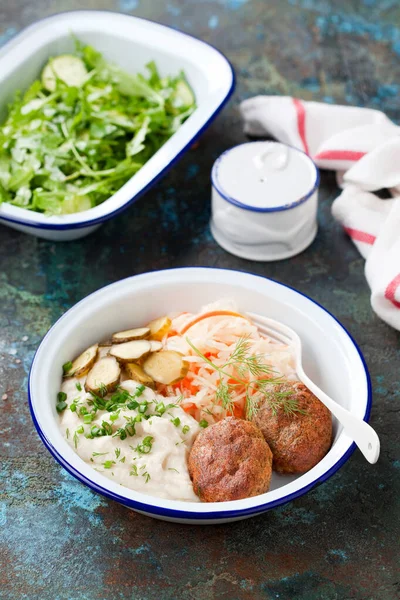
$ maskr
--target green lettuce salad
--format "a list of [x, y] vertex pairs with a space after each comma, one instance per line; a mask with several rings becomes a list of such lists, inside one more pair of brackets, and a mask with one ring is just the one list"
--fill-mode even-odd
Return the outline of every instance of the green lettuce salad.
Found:
[[92, 46], [84, 46], [77, 42], [76, 54], [53, 57], [44, 68], [40, 80], [36, 80], [24, 94], [17, 94], [9, 108], [8, 117], [0, 128], [0, 203], [5, 202], [27, 209], [51, 215], [67, 214], [83, 211], [98, 205], [111, 196], [138, 171], [153, 154], [172, 136], [195, 109], [195, 97], [182, 72], [175, 77], [161, 77], [154, 62], [147, 64], [148, 76], [128, 74], [116, 65], [108, 62]]

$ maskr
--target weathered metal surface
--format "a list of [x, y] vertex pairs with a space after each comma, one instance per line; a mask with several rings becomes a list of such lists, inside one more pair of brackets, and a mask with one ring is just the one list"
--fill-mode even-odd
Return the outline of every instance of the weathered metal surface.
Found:
[[[400, 463], [398, 438], [400, 389], [399, 375], [399, 335], [376, 318], [370, 310], [368, 288], [363, 275], [363, 260], [330, 215], [330, 203], [337, 193], [333, 174], [322, 173], [319, 237], [305, 253], [290, 260], [271, 264], [253, 263], [230, 256], [215, 244], [208, 230], [211, 164], [221, 151], [244, 139], [237, 107], [239, 99], [262, 92], [365, 105], [383, 109], [394, 119], [400, 119], [400, 6], [397, 0], [208, 0], [152, 0], [104, 0], [56, 2], [19, 0], [0, 4], [0, 42], [4, 42], [25, 25], [62, 9], [107, 8], [150, 18], [181, 29], [215, 44], [229, 56], [237, 70], [238, 86], [234, 99], [201, 139], [200, 147], [187, 153], [171, 172], [134, 206], [83, 241], [56, 245], [0, 227], [0, 277], [1, 539], [0, 597], [5, 599], [90, 600], [131, 598], [135, 600], [279, 599], [284, 600], [394, 600], [399, 597], [399, 531]], [[374, 391], [372, 422], [382, 438], [382, 457], [376, 466], [367, 465], [358, 451], [330, 481], [296, 501], [260, 517], [230, 525], [194, 527], [169, 524], [146, 518], [96, 495], [66, 474], [43, 448], [30, 419], [26, 393], [28, 369], [35, 349], [50, 325], [73, 304], [101, 286], [138, 272], [183, 265], [207, 265], [232, 268], [270, 276], [304, 291], [334, 313], [358, 340], [370, 367]]]

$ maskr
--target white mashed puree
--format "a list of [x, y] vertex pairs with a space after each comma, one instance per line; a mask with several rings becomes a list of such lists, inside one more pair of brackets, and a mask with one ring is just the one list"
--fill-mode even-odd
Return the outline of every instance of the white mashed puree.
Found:
[[[89, 434], [93, 426], [101, 427], [103, 420], [111, 424], [113, 433], [127, 425], [127, 418], [134, 418], [139, 414], [138, 409], [132, 410], [125, 408], [113, 414], [114, 421], [109, 420], [111, 413], [106, 410], [98, 410], [95, 419], [89, 424], [85, 424], [79, 412], [80, 407], [93, 408], [86, 402], [92, 398], [84, 389], [85, 377], [68, 379], [63, 382], [61, 389], [67, 396], [68, 407], [60, 414], [60, 426], [64, 436], [75, 451], [86, 463], [116, 483], [145, 494], [175, 500], [200, 501], [194, 492], [187, 465], [187, 455], [200, 429], [198, 422], [178, 406], [170, 408], [160, 416], [155, 416], [155, 410], [158, 403], [163, 402], [167, 407], [174, 399], [162, 397], [147, 387], [136, 400], [142, 403], [146, 400], [149, 404], [145, 414], [153, 416], [135, 423], [135, 435], [127, 435], [126, 439], [111, 435], [105, 435], [101, 437], [87, 438], [84, 434]], [[124, 380], [120, 386], [133, 395], [140, 385], [131, 380]], [[70, 404], [75, 404], [77, 408], [74, 412], [70, 410]], [[76, 387], [80, 382], [81, 392]]]

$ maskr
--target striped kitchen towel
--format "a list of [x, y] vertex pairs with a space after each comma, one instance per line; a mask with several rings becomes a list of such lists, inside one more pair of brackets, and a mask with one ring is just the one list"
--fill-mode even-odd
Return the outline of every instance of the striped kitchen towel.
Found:
[[[245, 132], [254, 136], [272, 136], [282, 142], [296, 147], [308, 153], [320, 168], [336, 170], [338, 184], [343, 190], [332, 206], [332, 214], [341, 224], [366, 260], [365, 272], [371, 291], [371, 304], [377, 315], [394, 328], [400, 330], [400, 129], [383, 113], [373, 109], [308, 102], [290, 97], [268, 96], [258, 96], [242, 102], [240, 108], [245, 124]], [[383, 200], [373, 193], [383, 188], [389, 189], [392, 198]]]

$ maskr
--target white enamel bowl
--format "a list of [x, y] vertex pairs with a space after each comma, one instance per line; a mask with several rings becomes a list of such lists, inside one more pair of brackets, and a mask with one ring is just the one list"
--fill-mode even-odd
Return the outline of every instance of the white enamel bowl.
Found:
[[237, 501], [218, 503], [189, 503], [162, 499], [141, 494], [116, 484], [84, 463], [64, 439], [59, 429], [55, 404], [61, 381], [62, 365], [94, 342], [108, 337], [112, 332], [142, 325], [151, 319], [171, 311], [196, 311], [204, 304], [223, 297], [234, 298], [242, 311], [251, 311], [270, 316], [291, 326], [299, 333], [304, 345], [304, 369], [321, 388], [360, 418], [368, 419], [371, 405], [371, 389], [368, 371], [358, 346], [340, 323], [322, 307], [307, 297], [292, 289], [274, 281], [246, 273], [208, 268], [184, 268], [149, 273], [132, 277], [110, 285], [88, 296], [64, 314], [49, 331], [43, 340], [34, 358], [29, 379], [29, 402], [34, 423], [43, 442], [55, 459], [70, 473], [93, 490], [139, 512], [161, 519], [187, 523], [217, 523], [237, 520], [262, 513], [302, 495], [337, 471], [354, 451], [355, 446], [339, 425], [335, 422], [333, 446], [321, 462], [306, 474], [299, 476], [286, 476], [274, 474], [270, 491], [262, 495]]
[[145, 72], [145, 64], [154, 59], [162, 75], [171, 74], [184, 70], [196, 97], [197, 109], [182, 126], [130, 180], [111, 197], [100, 205], [87, 211], [76, 214], [50, 217], [4, 203], [0, 207], [0, 223], [37, 236], [56, 241], [77, 239], [91, 232], [102, 223], [125, 209], [153, 184], [182, 154], [211, 122], [230, 96], [234, 88], [234, 75], [231, 65], [221, 53], [206, 43], [171, 28], [139, 18], [106, 11], [76, 11], [59, 14], [42, 20], [24, 30], [0, 50], [0, 122], [5, 118], [7, 105], [12, 99], [16, 90], [24, 90], [37, 78], [49, 57], [62, 53], [72, 52], [74, 48], [72, 33], [85, 43], [92, 45], [104, 55], [107, 60], [114, 62], [130, 73]]

